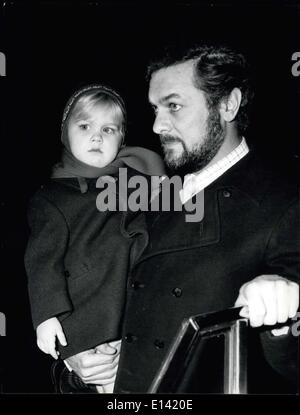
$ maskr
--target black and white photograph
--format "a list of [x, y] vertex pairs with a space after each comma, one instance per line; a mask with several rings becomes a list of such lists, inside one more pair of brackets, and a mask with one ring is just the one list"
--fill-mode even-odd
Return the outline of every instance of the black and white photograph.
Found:
[[299, 397], [299, 349], [300, 321], [299, 298], [300, 270], [299, 186], [300, 150], [300, 0], [238, 1], [213, 1], [189, 0], [159, 1], [115, 0], [70, 2], [64, 1], [2, 1], [0, 15], [0, 123], [2, 143], [1, 241], [2, 265], [0, 285], [0, 397], [19, 395], [56, 397], [60, 395], [88, 395], [83, 399], [105, 399], [107, 412], [122, 410], [126, 413], [175, 409], [196, 411], [192, 400], [226, 395]]

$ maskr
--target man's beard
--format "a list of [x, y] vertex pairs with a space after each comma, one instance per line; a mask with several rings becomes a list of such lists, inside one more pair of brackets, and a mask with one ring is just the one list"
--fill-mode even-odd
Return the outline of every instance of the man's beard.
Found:
[[[183, 177], [187, 174], [199, 171], [208, 165], [208, 164], [215, 156], [224, 142], [225, 136], [225, 132], [222, 127], [220, 121], [220, 116], [218, 110], [214, 108], [210, 110], [207, 120], [206, 133], [204, 140], [193, 148], [192, 150], [188, 150], [185, 143], [179, 138], [169, 135], [161, 135], [160, 137], [165, 155], [165, 162], [170, 174], [174, 175], [175, 174]], [[174, 159], [172, 156], [173, 150], [164, 149], [164, 143], [170, 142], [180, 142], [183, 147], [183, 153], [178, 157]]]

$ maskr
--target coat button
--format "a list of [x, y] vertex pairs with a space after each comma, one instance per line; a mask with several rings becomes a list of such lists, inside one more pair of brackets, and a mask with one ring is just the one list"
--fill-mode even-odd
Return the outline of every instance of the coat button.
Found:
[[132, 281], [131, 286], [134, 290], [136, 290], [140, 288], [144, 288], [144, 284], [143, 284], [138, 281]]
[[172, 292], [173, 295], [178, 298], [181, 297], [182, 293], [182, 289], [177, 287], [173, 289]]
[[65, 270], [64, 273], [65, 277], [68, 278], [70, 277], [70, 272], [67, 270]]
[[125, 339], [127, 343], [131, 343], [135, 341], [137, 339], [136, 335], [135, 337], [132, 333], [128, 333], [125, 335]]
[[158, 349], [163, 349], [164, 347], [164, 342], [158, 339], [157, 338], [154, 342], [154, 346]]
[[227, 190], [224, 190], [223, 193], [223, 197], [228, 198], [232, 197], [231, 196], [231, 192]]

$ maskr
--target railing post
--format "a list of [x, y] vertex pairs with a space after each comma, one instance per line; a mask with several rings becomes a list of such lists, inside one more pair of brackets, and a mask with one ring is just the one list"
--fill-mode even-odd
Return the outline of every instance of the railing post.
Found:
[[224, 394], [243, 394], [247, 393], [247, 334], [248, 324], [246, 319], [241, 319], [233, 323], [226, 337], [225, 343], [224, 370]]

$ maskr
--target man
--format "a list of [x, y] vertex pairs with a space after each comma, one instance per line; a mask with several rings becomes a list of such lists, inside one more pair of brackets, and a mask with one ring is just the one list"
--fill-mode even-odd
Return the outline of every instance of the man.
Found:
[[[203, 46], [188, 51], [185, 55], [178, 57], [167, 57], [149, 67], [149, 100], [155, 111], [154, 132], [159, 135], [167, 164], [173, 174], [186, 176], [180, 196], [183, 205], [204, 189], [204, 219], [197, 223], [187, 223], [184, 211], [152, 212], [147, 215], [149, 244], [137, 261], [130, 275], [128, 301], [125, 315], [124, 332], [115, 392], [147, 392], [184, 317], [225, 309], [234, 305], [243, 306], [241, 315], [248, 316], [252, 327], [269, 326], [285, 322], [296, 314], [299, 303], [299, 282], [300, 271], [298, 231], [298, 187], [284, 180], [280, 171], [276, 172], [250, 150], [243, 135], [248, 123], [248, 109], [252, 96], [247, 74], [247, 66], [243, 56], [226, 47]], [[272, 366], [279, 372], [293, 376], [295, 368], [288, 355], [291, 345], [296, 342], [285, 328], [262, 333], [261, 337], [265, 355]], [[68, 361], [86, 383], [96, 383], [115, 374], [118, 357], [114, 351], [110, 358], [111, 366], [101, 365], [108, 360], [104, 354], [96, 360], [92, 354], [71, 357]]]

